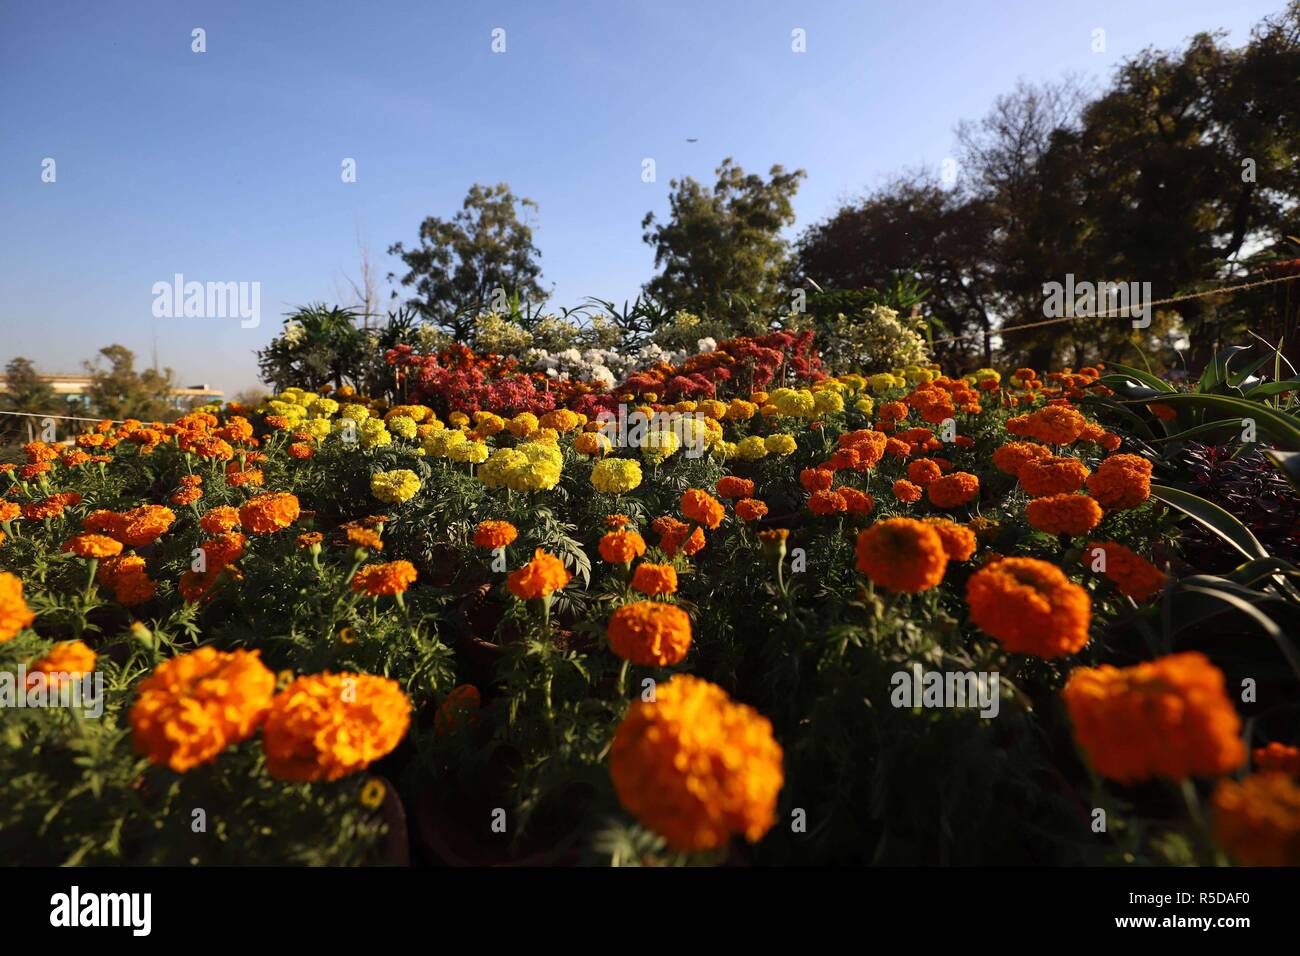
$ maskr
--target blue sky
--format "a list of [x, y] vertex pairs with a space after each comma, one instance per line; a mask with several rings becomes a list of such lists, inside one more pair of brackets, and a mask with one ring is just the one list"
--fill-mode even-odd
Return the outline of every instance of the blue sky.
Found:
[[[666, 210], [670, 178], [689, 175], [711, 184], [713, 169], [728, 154], [748, 170], [766, 172], [774, 162], [809, 172], [796, 201], [796, 231], [904, 168], [939, 164], [955, 150], [954, 124], [979, 117], [1020, 78], [1041, 82], [1071, 72], [1100, 83], [1122, 58], [1148, 45], [1171, 49], [1200, 30], [1223, 28], [1240, 44], [1256, 21], [1283, 8], [1282, 0], [895, 0], [850, 3], [642, 0], [635, 2], [183, 2], [11, 2], [0, 5], [0, 210], [6, 242], [0, 261], [0, 361], [27, 354], [46, 372], [73, 372], [101, 346], [118, 342], [175, 369], [182, 384], [203, 383], [233, 391], [257, 384], [254, 352], [277, 332], [283, 312], [309, 300], [335, 300], [359, 264], [358, 234], [370, 248], [381, 275], [398, 267], [384, 250], [398, 239], [412, 245], [424, 216], [454, 214], [472, 182], [504, 182], [540, 204], [535, 237], [554, 303], [632, 297], [653, 272], [653, 253], [641, 240], [641, 217]], [[243, 329], [238, 319], [154, 318], [152, 286], [177, 274], [202, 282], [260, 282], [261, 325]], [[193, 29], [206, 30], [207, 53], [191, 52]], [[793, 29], [806, 30], [807, 53], [791, 52]], [[341, 162], [356, 159], [357, 182], [341, 182]], [[657, 182], [641, 181], [642, 159], [656, 161]], [[492, 29], [505, 29], [506, 52], [492, 53]], [[1092, 52], [1093, 29], [1106, 30], [1106, 52]], [[41, 182], [45, 158], [56, 160], [56, 182]]]

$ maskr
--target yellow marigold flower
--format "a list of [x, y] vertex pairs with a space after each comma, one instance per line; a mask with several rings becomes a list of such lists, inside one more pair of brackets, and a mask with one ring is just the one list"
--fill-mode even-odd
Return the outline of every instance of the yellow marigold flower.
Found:
[[783, 456], [789, 456], [797, 450], [797, 444], [795, 439], [792, 435], [784, 433], [777, 433], [766, 437], [765, 442], [765, 447], [768, 453]]
[[814, 418], [817, 413], [815, 396], [807, 389], [778, 388], [769, 394], [769, 402], [776, 407], [778, 414], [782, 417]]
[[300, 514], [299, 502], [296, 496], [290, 493], [266, 493], [257, 496], [244, 503], [238, 511], [241, 526], [246, 530], [257, 534], [270, 533], [287, 527], [297, 520]]
[[427, 454], [438, 457], [449, 457], [455, 448], [468, 441], [464, 432], [457, 429], [442, 429], [434, 432], [424, 439], [422, 446]]
[[416, 569], [408, 560], [399, 560], [391, 562], [369, 565], [358, 570], [351, 581], [351, 590], [374, 597], [384, 595], [396, 595], [405, 592], [417, 577]]
[[559, 433], [567, 432], [580, 427], [581, 423], [579, 416], [570, 410], [561, 408], [546, 413], [538, 419], [539, 427], [553, 429]]
[[91, 559], [107, 558], [122, 552], [122, 543], [112, 538], [104, 535], [92, 534], [81, 534], [67, 540], [62, 547], [62, 551], [72, 553], [82, 558]]
[[538, 548], [530, 562], [510, 574], [507, 579], [507, 586], [511, 593], [523, 600], [549, 597], [553, 592], [566, 586], [572, 578], [572, 573], [567, 570], [562, 560]]
[[642, 480], [642, 470], [639, 462], [632, 459], [607, 458], [595, 463], [590, 478], [592, 484], [597, 490], [607, 494], [621, 494], [632, 490], [639, 486]]
[[768, 450], [764, 438], [760, 436], [748, 436], [737, 443], [735, 456], [743, 460], [757, 460], [767, 456]]
[[710, 399], [700, 402], [697, 406], [695, 410], [709, 418], [715, 420], [721, 420], [727, 413], [728, 409], [728, 405], [720, 401]]
[[774, 824], [777, 797], [783, 784], [783, 752], [774, 739], [770, 722], [747, 706], [732, 702], [720, 687], [688, 675], [678, 675], [658, 687], [655, 702], [635, 701], [615, 733], [610, 755], [610, 772], [616, 793], [625, 809], [679, 851], [700, 851], [722, 847], [734, 834], [756, 843]]
[[417, 494], [421, 487], [421, 483], [418, 477], [413, 471], [406, 469], [399, 469], [388, 471], [381, 471], [371, 477], [370, 489], [375, 498], [387, 504], [400, 504], [409, 500]]
[[494, 549], [507, 546], [517, 539], [518, 531], [511, 522], [486, 520], [479, 523], [473, 535], [473, 541], [476, 546], [490, 549]]
[[370, 674], [326, 673], [299, 677], [273, 699], [266, 717], [263, 735], [268, 771], [277, 778], [294, 781], [332, 781], [359, 771], [391, 752], [403, 739], [409, 726], [411, 704], [396, 681]]
[[743, 421], [751, 419], [758, 411], [758, 406], [754, 402], [746, 401], [739, 399], [734, 399], [727, 405], [726, 419], [732, 421]]
[[527, 438], [534, 434], [539, 428], [539, 419], [531, 413], [525, 412], [513, 417], [506, 425], [507, 429], [517, 438]]
[[1250, 774], [1240, 781], [1225, 778], [1218, 785], [1213, 796], [1213, 830], [1218, 842], [1236, 862], [1247, 866], [1300, 867], [1300, 785], [1281, 773]]
[[1223, 674], [1199, 652], [1170, 655], [1123, 669], [1107, 665], [1075, 668], [1062, 693], [1079, 744], [1096, 771], [1104, 777], [1127, 784], [1158, 777], [1180, 780], [1195, 776], [1219, 776], [1237, 768], [1247, 759], [1240, 721], [1227, 694]]
[[488, 459], [490, 453], [486, 445], [479, 441], [465, 441], [455, 445], [451, 450], [448, 457], [454, 461], [465, 464], [480, 464]]
[[620, 530], [607, 533], [599, 540], [598, 549], [603, 560], [612, 564], [626, 564], [645, 553], [646, 545], [641, 535], [635, 531]]
[[814, 409], [817, 414], [822, 415], [841, 413], [845, 407], [844, 399], [837, 391], [827, 388], [814, 393]]
[[386, 419], [387, 430], [403, 439], [414, 439], [417, 434], [417, 423], [411, 418], [399, 415]]
[[612, 649], [619, 657], [641, 666], [664, 666], [678, 663], [684, 658], [691, 645], [691, 628], [689, 616], [680, 608], [674, 605], [650, 601], [638, 601], [619, 608], [610, 619], [607, 634]]
[[257, 651], [222, 652], [207, 646], [160, 663], [151, 675], [140, 682], [130, 714], [134, 748], [155, 763], [165, 765], [180, 774], [208, 762], [230, 746], [250, 737], [266, 714], [275, 687], [275, 677], [261, 662]]
[[356, 403], [348, 403], [340, 406], [337, 410], [339, 419], [348, 419], [358, 424], [366, 420], [370, 417], [370, 410], [367, 406]]
[[636, 590], [649, 596], [675, 593], [677, 589], [677, 576], [675, 568], [671, 565], [642, 562], [636, 568], [633, 574], [631, 585]]
[[645, 459], [653, 463], [661, 463], [679, 450], [683, 442], [675, 431], [665, 428], [651, 428], [645, 435], [640, 447], [642, 455]]
[[575, 438], [574, 447], [578, 453], [594, 457], [608, 453], [612, 448], [612, 444], [608, 436], [598, 431], [582, 432]]

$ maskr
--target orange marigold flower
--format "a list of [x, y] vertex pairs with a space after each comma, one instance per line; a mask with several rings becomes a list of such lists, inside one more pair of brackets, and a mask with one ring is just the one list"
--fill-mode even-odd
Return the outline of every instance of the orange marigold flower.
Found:
[[629, 524], [631, 519], [627, 515], [619, 514], [614, 514], [606, 517], [605, 521], [605, 525], [608, 530], [618, 530], [625, 527]]
[[97, 657], [95, 653], [90, 647], [80, 640], [56, 642], [47, 654], [27, 665], [28, 673], [44, 673], [52, 688], [59, 688], [64, 682], [59, 675], [74, 677], [90, 673], [94, 670]]
[[20, 506], [12, 502], [0, 502], [0, 523], [7, 523], [18, 517], [21, 512]]
[[905, 503], [913, 503], [921, 499], [923, 492], [922, 488], [912, 482], [905, 479], [899, 479], [892, 484], [891, 491], [898, 500]]
[[1025, 462], [1017, 473], [1021, 486], [1031, 497], [1041, 497], [1070, 494], [1082, 487], [1089, 474], [1088, 468], [1077, 458], [1051, 455]]
[[434, 717], [434, 731], [436, 736], [446, 736], [471, 727], [477, 723], [481, 702], [481, 695], [477, 688], [470, 684], [462, 684], [452, 689], [439, 705]]
[[1220, 780], [1212, 799], [1214, 834], [1218, 842], [1236, 862], [1248, 866], [1300, 866], [1300, 786], [1283, 773], [1251, 774], [1240, 781], [1229, 779]]
[[1077, 652], [1087, 643], [1091, 611], [1090, 599], [1084, 589], [1070, 581], [1057, 566], [1033, 558], [1011, 557], [988, 564], [972, 575], [967, 584], [966, 597], [972, 622], [986, 633], [996, 638], [1011, 652], [1031, 654], [1049, 659]]
[[1045, 443], [1062, 445], [1071, 443], [1078, 439], [1087, 425], [1087, 421], [1082, 414], [1067, 405], [1050, 405], [1033, 413], [1027, 417], [1024, 434]]
[[663, 836], [670, 846], [679, 851], [699, 851], [723, 847], [735, 834], [756, 843], [775, 823], [776, 799], [783, 784], [783, 753], [773, 736], [770, 722], [748, 706], [732, 702], [723, 689], [691, 675], [678, 675], [658, 687], [655, 702], [635, 701], [616, 731], [610, 753], [610, 774], [621, 805], [643, 824]]
[[635, 531], [618, 530], [607, 533], [598, 541], [598, 549], [602, 559], [611, 564], [626, 564], [645, 553], [646, 545], [641, 535]]
[[927, 458], [911, 461], [907, 467], [907, 479], [914, 484], [923, 488], [932, 481], [942, 476], [942, 470], [938, 462]]
[[236, 532], [229, 532], [204, 541], [200, 547], [204, 553], [206, 563], [209, 567], [214, 566], [223, 567], [233, 563], [243, 556], [247, 539], [243, 534]]
[[314, 453], [311, 443], [299, 441], [289, 444], [286, 450], [290, 457], [301, 460], [310, 459]]
[[872, 496], [855, 488], [845, 486], [837, 490], [845, 502], [849, 513], [864, 515], [869, 514], [874, 508], [875, 502]]
[[932, 525], [909, 518], [891, 518], [874, 524], [860, 532], [856, 545], [856, 567], [875, 583], [894, 591], [913, 593], [931, 589], [942, 581], [947, 565], [947, 556], [941, 536]]
[[619, 608], [612, 616], [608, 625], [607, 634], [611, 647], [616, 655], [635, 664], [646, 666], [664, 666], [678, 663], [684, 658], [691, 645], [691, 624], [687, 613], [675, 605], [651, 601], [638, 601]]
[[825, 469], [804, 468], [800, 474], [800, 482], [804, 489], [810, 493], [829, 489], [834, 481], [834, 474], [831, 470]]
[[671, 565], [642, 562], [634, 571], [631, 584], [634, 589], [649, 596], [675, 593], [677, 589], [677, 576], [675, 568]]
[[1088, 533], [1100, 522], [1103, 512], [1095, 500], [1086, 495], [1064, 493], [1035, 498], [1026, 505], [1026, 516], [1031, 526], [1048, 534], [1059, 535], [1080, 536]]
[[1138, 507], [1150, 497], [1150, 479], [1152, 472], [1152, 465], [1148, 460], [1132, 454], [1116, 454], [1104, 459], [1087, 482], [1088, 492], [1107, 510], [1120, 510]]
[[226, 748], [251, 736], [265, 715], [275, 687], [275, 676], [261, 663], [257, 651], [222, 652], [206, 646], [163, 662], [140, 683], [130, 715], [135, 750], [181, 774], [213, 759]]
[[745, 498], [736, 502], [735, 507], [736, 514], [742, 521], [751, 522], [759, 520], [768, 514], [769, 509], [765, 502], [751, 498]]
[[217, 506], [209, 509], [199, 520], [199, 525], [202, 530], [210, 534], [222, 534], [240, 527], [240, 515], [239, 510], [231, 506]]
[[24, 628], [31, 624], [35, 616], [26, 603], [23, 594], [22, 580], [8, 572], [0, 571], [0, 643], [10, 640]]
[[733, 499], [751, 498], [754, 494], [755, 486], [753, 481], [733, 476], [725, 476], [717, 481], [715, 488], [718, 495], [723, 498]]
[[103, 535], [87, 533], [75, 536], [67, 540], [62, 547], [62, 551], [74, 554], [79, 557], [89, 559], [98, 559], [110, 557], [119, 554], [122, 550], [122, 544], [113, 538]]
[[538, 598], [545, 598], [568, 584], [572, 577], [572, 572], [568, 571], [562, 560], [537, 547], [533, 558], [529, 563], [511, 573], [507, 579], [507, 586], [511, 593], [523, 600]]
[[1273, 741], [1263, 748], [1257, 748], [1253, 751], [1252, 758], [1257, 770], [1263, 772], [1279, 772], [1294, 776], [1300, 776], [1300, 748], [1284, 745]]
[[682, 496], [680, 504], [683, 516], [709, 529], [714, 529], [718, 527], [725, 516], [725, 508], [722, 503], [706, 492], [698, 489], [688, 489]]
[[1245, 762], [1246, 750], [1240, 736], [1241, 723], [1226, 692], [1224, 676], [1205, 656], [1195, 651], [1167, 656], [1122, 669], [1108, 665], [1074, 669], [1062, 695], [1074, 727], [1076, 740], [1099, 774], [1125, 784], [1161, 777], [1178, 780], [1194, 776], [1215, 776], [1230, 772]]
[[669, 519], [672, 523], [663, 526], [659, 546], [669, 557], [673, 557], [680, 550], [687, 556], [693, 555], [705, 547], [706, 540], [702, 529], [685, 524], [674, 519]]
[[301, 549], [307, 549], [322, 544], [324, 537], [320, 532], [307, 532], [297, 536], [297, 546]]
[[141, 547], [154, 541], [169, 529], [176, 519], [175, 513], [167, 507], [156, 505], [145, 505], [120, 514], [120, 523], [114, 531], [117, 538], [124, 544], [134, 547]]
[[1138, 602], [1144, 602], [1163, 589], [1168, 576], [1144, 557], [1118, 542], [1101, 542], [1093, 541], [1088, 543], [1089, 556], [1094, 560], [1089, 565], [1095, 566], [1096, 559], [1105, 556], [1100, 570], [1122, 593]]
[[353, 591], [375, 597], [383, 595], [395, 595], [404, 593], [417, 578], [417, 571], [411, 562], [404, 560], [399, 560], [391, 562], [369, 565], [358, 570], [352, 579], [351, 587]]
[[932, 480], [926, 488], [929, 501], [937, 507], [945, 509], [957, 508], [978, 498], [980, 491], [979, 480], [975, 475], [965, 472], [955, 472]]
[[299, 498], [289, 493], [266, 493], [256, 496], [243, 504], [238, 511], [241, 526], [246, 530], [258, 534], [269, 533], [283, 529], [297, 520], [300, 514]]
[[476, 546], [491, 549], [506, 547], [517, 539], [518, 533], [514, 525], [506, 521], [486, 520], [479, 523], [475, 530], [473, 537], [473, 542]]
[[277, 778], [294, 781], [334, 781], [361, 770], [391, 752], [403, 739], [409, 726], [411, 704], [396, 681], [370, 674], [328, 673], [297, 677], [272, 700], [264, 722], [263, 739], [268, 771]]
[[807, 504], [809, 510], [814, 514], [824, 516], [847, 511], [847, 502], [838, 492], [830, 490], [820, 490], [812, 493]]
[[941, 518], [925, 518], [925, 522], [934, 528], [940, 536], [947, 559], [951, 561], [964, 562], [974, 554], [977, 546], [976, 535], [969, 527]]

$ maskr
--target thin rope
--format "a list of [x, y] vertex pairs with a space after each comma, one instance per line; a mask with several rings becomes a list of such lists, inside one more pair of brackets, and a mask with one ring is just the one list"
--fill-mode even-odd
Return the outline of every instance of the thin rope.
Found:
[[96, 422], [109, 421], [114, 424], [122, 424], [122, 420], [115, 420], [99, 418], [92, 418], [69, 416], [64, 416], [41, 413], [30, 413], [0, 410], [0, 415], [5, 415], [25, 417], [45, 419], [78, 421], [89, 422]]
[[1300, 275], [1289, 275], [1189, 294], [1175, 296], [1114, 310], [1110, 310], [1086, 316], [1068, 316], [1020, 325], [1000, 327], [986, 332], [982, 330], [970, 333], [934, 339], [932, 344], [940, 344], [968, 339], [1002, 334], [1075, 321], [1086, 318], [1096, 318], [1117, 317], [1126, 313], [1131, 318], [1134, 309], [1146, 308], [1236, 292], [1283, 282], [1291, 282], [1300, 279]]

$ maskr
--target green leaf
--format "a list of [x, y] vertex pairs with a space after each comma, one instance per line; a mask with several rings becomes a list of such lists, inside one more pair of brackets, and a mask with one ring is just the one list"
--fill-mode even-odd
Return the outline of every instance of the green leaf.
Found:
[[[1274, 409], [1261, 403], [1231, 396], [1188, 393], [1181, 393], [1162, 396], [1161, 401], [1176, 408], [1183, 407], [1199, 410], [1210, 410], [1222, 412], [1233, 418], [1249, 418], [1255, 421], [1259, 432], [1281, 445], [1288, 451], [1300, 451], [1300, 422], [1292, 416]], [[1137, 404], [1145, 400], [1125, 400], [1124, 404]]]
[[1255, 386], [1245, 393], [1246, 399], [1254, 399], [1268, 397], [1290, 391], [1300, 391], [1300, 377], [1286, 380], [1263, 383]]
[[1296, 489], [1300, 491], [1300, 451], [1280, 451], [1269, 449], [1263, 449], [1264, 454], [1273, 461], [1273, 462], [1287, 479]]
[[1151, 496], [1182, 512], [1213, 532], [1249, 559], [1266, 559], [1270, 556], [1253, 534], [1237, 519], [1221, 507], [1194, 494], [1170, 487], [1151, 484]]
[[[1171, 393], [1176, 391], [1174, 386], [1152, 374], [1135, 368], [1116, 363], [1107, 363], [1107, 369], [1121, 373], [1121, 377], [1126, 379], [1135, 380], [1158, 392]], [[1109, 375], [1102, 378], [1102, 382], [1107, 378], [1116, 378], [1117, 376]]]

